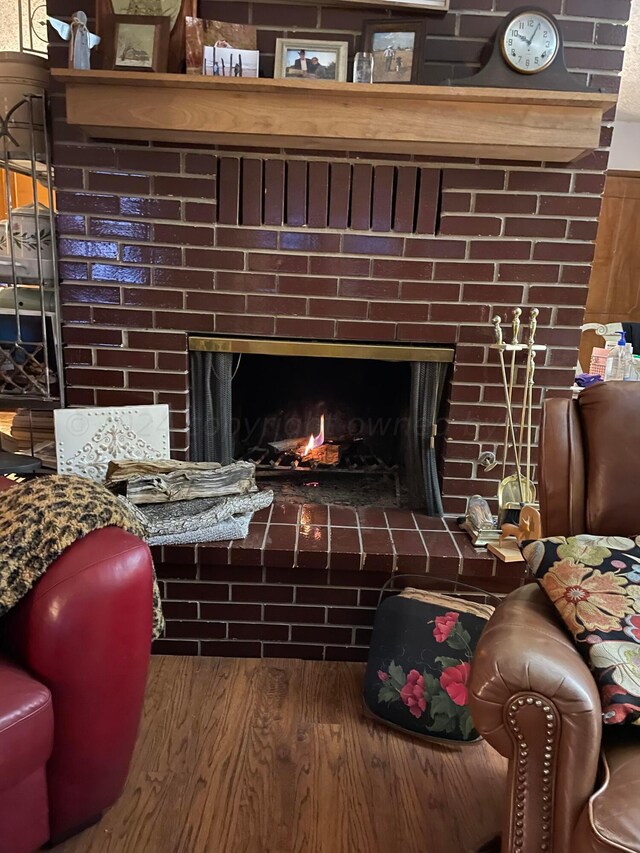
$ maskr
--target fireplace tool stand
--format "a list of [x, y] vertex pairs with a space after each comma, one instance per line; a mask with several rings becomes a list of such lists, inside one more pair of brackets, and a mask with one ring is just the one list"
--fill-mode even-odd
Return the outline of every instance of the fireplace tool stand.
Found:
[[[466, 516], [461, 526], [468, 532], [475, 546], [487, 545], [490, 551], [506, 561], [522, 561], [519, 551], [512, 542], [505, 542], [506, 536], [515, 536], [519, 541], [523, 538], [537, 538], [540, 534], [537, 494], [533, 478], [532, 449], [533, 445], [533, 426], [532, 422], [534, 381], [537, 355], [546, 351], [546, 346], [535, 343], [539, 309], [531, 308], [528, 319], [528, 334], [526, 342], [520, 339], [522, 308], [515, 308], [512, 313], [511, 343], [504, 343], [501, 316], [495, 316], [492, 321], [496, 341], [489, 347], [497, 352], [505, 398], [505, 426], [502, 459], [502, 478], [498, 487], [498, 517], [494, 518], [486, 501], [477, 495], [470, 499]], [[526, 354], [524, 365], [525, 372], [521, 394], [518, 393], [519, 356], [522, 352]], [[520, 428], [516, 428], [515, 405], [517, 396], [520, 403]], [[513, 473], [507, 474], [509, 467], [513, 467]], [[495, 461], [487, 470], [495, 466]]]

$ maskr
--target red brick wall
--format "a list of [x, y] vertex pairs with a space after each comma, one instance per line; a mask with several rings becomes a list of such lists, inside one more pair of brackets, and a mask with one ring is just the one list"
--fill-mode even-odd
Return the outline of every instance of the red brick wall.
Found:
[[[456, 344], [456, 359], [447, 421], [443, 487], [447, 512], [463, 512], [469, 493], [495, 496], [499, 469], [485, 475], [476, 462], [481, 451], [495, 449], [503, 434], [502, 392], [495, 354], [489, 351], [491, 317], [517, 304], [541, 307], [538, 339], [550, 348], [538, 365], [536, 395], [565, 393], [572, 380], [610, 140], [610, 122], [605, 122], [600, 150], [569, 167], [415, 158], [414, 165], [443, 169], [440, 226], [436, 236], [374, 232], [365, 228], [297, 228], [276, 222], [260, 228], [216, 223], [216, 199], [226, 211], [233, 202], [233, 186], [216, 188], [217, 158], [251, 154], [271, 161], [286, 160], [294, 172], [321, 161], [344, 170], [344, 164], [412, 165], [408, 157], [310, 156], [302, 152], [220, 152], [196, 147], [116, 143], [89, 139], [65, 124], [63, 96], [52, 97], [67, 390], [70, 406], [167, 402], [171, 407], [173, 453], [187, 451], [187, 332], [228, 333], [305, 338]], [[268, 568], [210, 563], [206, 547], [166, 548], [156, 558], [167, 602], [168, 634], [158, 650], [194, 653], [358, 658], [364, 656], [377, 592], [387, 573]], [[546, 7], [561, 17], [569, 66], [593, 85], [616, 91], [630, 0], [547, 0]], [[201, 15], [257, 24], [263, 70], [271, 74], [275, 37], [292, 34], [348, 40], [353, 54], [363, 20], [377, 16], [372, 8], [201, 1]], [[522, 0], [452, 0], [450, 14], [428, 17], [425, 82], [471, 74], [502, 15]], [[465, 554], [463, 574], [471, 582], [504, 590], [518, 582], [504, 566], [501, 577], [483, 578], [473, 554]], [[66, 16], [77, 8], [75, 0], [49, 0], [49, 13]], [[66, 45], [51, 49], [54, 65], [66, 64]], [[272, 610], [280, 605], [296, 609], [288, 614]]]
[[[64, 98], [53, 97], [66, 376], [70, 405], [168, 402], [172, 409], [173, 449], [179, 452], [187, 449], [187, 363], [184, 332], [233, 333], [303, 338], [444, 343], [457, 346], [447, 431], [443, 489], [448, 512], [461, 512], [469, 493], [495, 494], [497, 473], [487, 476], [475, 465], [478, 454], [502, 440], [502, 394], [495, 353], [488, 353], [491, 317], [516, 304], [541, 306], [539, 340], [551, 347], [535, 376], [544, 393], [562, 393], [571, 383], [579, 326], [586, 297], [611, 127], [603, 127], [601, 150], [568, 167], [464, 161], [428, 162], [443, 169], [439, 232], [431, 238], [397, 232], [385, 237], [354, 229], [295, 230], [285, 224], [258, 228], [216, 224], [216, 198], [222, 207], [233, 203], [224, 186], [216, 189], [217, 151], [178, 146], [114, 143], [88, 139], [64, 122]], [[616, 90], [629, 3], [625, 0], [608, 3], [550, 0], [549, 8], [560, 15], [566, 37], [568, 64], [593, 85]], [[449, 15], [429, 17], [425, 77], [430, 82], [471, 73], [502, 13], [517, 4], [501, 0], [454, 0]], [[320, 27], [328, 38], [346, 38], [353, 52], [363, 20], [372, 16], [369, 10], [290, 5], [203, 2], [200, 14], [257, 24], [264, 71], [270, 73], [275, 37], [294, 30], [304, 38]], [[326, 163], [327, 155], [315, 158], [299, 152], [248, 153], [271, 161]], [[53, 0], [52, 13], [69, 14], [67, 0]], [[332, 163], [363, 164], [363, 158], [335, 156]], [[54, 64], [64, 62], [64, 46], [52, 49]], [[398, 165], [412, 158], [390, 157]], [[432, 158], [414, 158], [422, 166]]]
[[[256, 557], [221, 565], [215, 546], [165, 546], [153, 549], [167, 624], [166, 637], [153, 644], [156, 653], [264, 657], [292, 657], [333, 660], [366, 660], [376, 608], [382, 586], [389, 577], [389, 571], [312, 568], [281, 568], [260, 564]], [[518, 586], [511, 564], [501, 564], [496, 575], [491, 576], [471, 558], [469, 572], [461, 581], [500, 596]], [[427, 582], [430, 589], [450, 594], [454, 585], [445, 581], [440, 583], [432, 577], [453, 577], [454, 569], [447, 567], [447, 560], [440, 559]], [[478, 595], [458, 586], [458, 594], [473, 597]]]

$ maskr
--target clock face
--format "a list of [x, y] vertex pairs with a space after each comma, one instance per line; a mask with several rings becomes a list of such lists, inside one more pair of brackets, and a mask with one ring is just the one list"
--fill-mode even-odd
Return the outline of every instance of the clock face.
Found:
[[555, 59], [559, 46], [559, 34], [555, 24], [544, 15], [538, 12], [522, 12], [512, 19], [507, 27], [502, 40], [502, 52], [507, 64], [517, 71], [526, 74], [533, 74], [538, 73], [548, 67]]

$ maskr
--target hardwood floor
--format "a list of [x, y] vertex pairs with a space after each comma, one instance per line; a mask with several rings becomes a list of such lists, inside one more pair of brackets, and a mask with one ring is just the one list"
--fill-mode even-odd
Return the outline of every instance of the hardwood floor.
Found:
[[152, 662], [143, 722], [127, 785], [122, 797], [97, 825], [55, 849], [59, 853], [394, 853], [464, 853], [475, 850], [498, 831], [506, 762], [484, 743], [455, 750], [413, 740], [363, 717], [360, 696], [363, 665], [325, 662], [156, 656]]

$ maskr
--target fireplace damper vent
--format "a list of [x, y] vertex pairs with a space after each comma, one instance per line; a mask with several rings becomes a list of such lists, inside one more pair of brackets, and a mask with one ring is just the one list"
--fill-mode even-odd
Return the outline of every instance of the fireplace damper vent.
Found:
[[[190, 338], [191, 362], [191, 459], [229, 463], [234, 457], [255, 461], [259, 476], [275, 482], [290, 497], [305, 495], [302, 486], [322, 486], [317, 491], [323, 498], [307, 496], [306, 500], [368, 504], [390, 496], [397, 505], [408, 505], [427, 510], [432, 515], [442, 514], [436, 455], [436, 425], [449, 362], [453, 360], [453, 349], [445, 348], [380, 346], [245, 339]], [[390, 493], [377, 487], [384, 482], [391, 485]]]
[[217, 197], [217, 215], [219, 224], [253, 226], [266, 225], [357, 230], [362, 231], [408, 233], [431, 235], [436, 231], [441, 189], [441, 170], [411, 165], [397, 166], [388, 164], [344, 163], [248, 157], [222, 157], [218, 159]]

